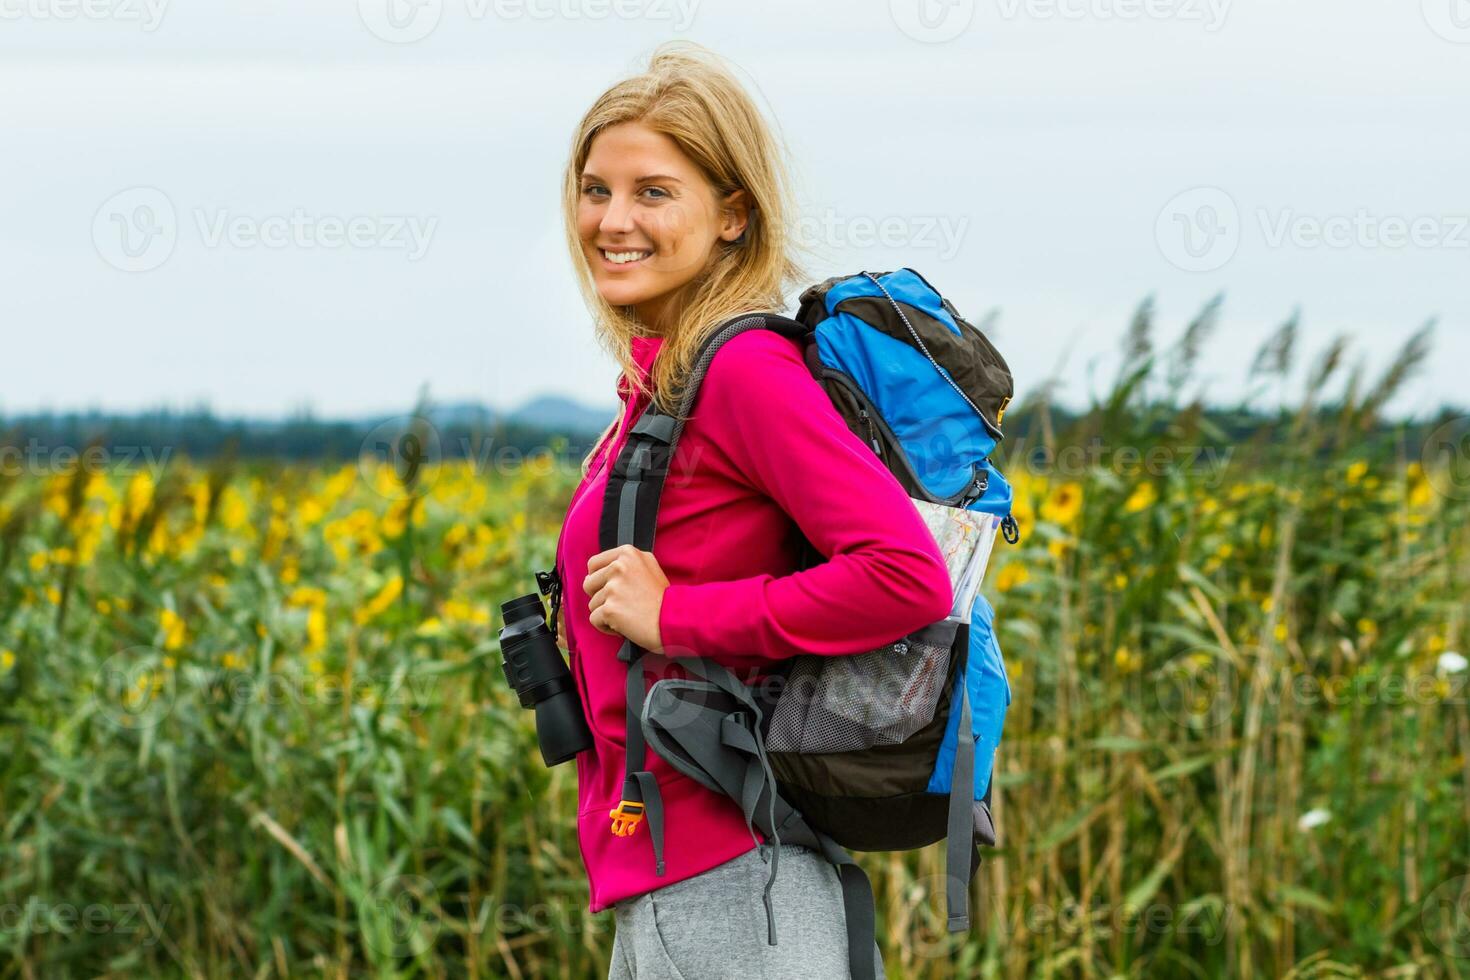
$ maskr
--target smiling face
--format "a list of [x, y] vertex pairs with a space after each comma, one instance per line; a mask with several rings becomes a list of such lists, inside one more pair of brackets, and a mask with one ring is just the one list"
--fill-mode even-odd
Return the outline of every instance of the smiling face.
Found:
[[709, 180], [672, 138], [634, 121], [607, 127], [593, 139], [581, 177], [577, 211], [578, 234], [600, 296], [613, 306], [634, 307], [641, 322], [658, 331], [672, 311], [667, 308], [670, 297], [706, 269], [723, 242], [734, 241], [744, 231], [748, 214], [743, 191], [736, 191], [721, 201]]

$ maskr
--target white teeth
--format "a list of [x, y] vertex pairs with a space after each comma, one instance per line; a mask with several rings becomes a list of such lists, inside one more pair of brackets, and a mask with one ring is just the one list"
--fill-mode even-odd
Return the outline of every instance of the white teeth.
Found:
[[651, 252], [639, 251], [616, 253], [604, 251], [603, 254], [611, 261], [617, 264], [623, 264], [640, 260], [652, 254]]

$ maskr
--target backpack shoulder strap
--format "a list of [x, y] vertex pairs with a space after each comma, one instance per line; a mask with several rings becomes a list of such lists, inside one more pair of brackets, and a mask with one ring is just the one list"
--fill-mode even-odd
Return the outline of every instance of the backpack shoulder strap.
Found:
[[[772, 329], [794, 338], [806, 335], [808, 327], [776, 314], [751, 313], [729, 320], [711, 334], [698, 353], [676, 417], [660, 412], [650, 403], [632, 425], [627, 442], [610, 468], [599, 522], [599, 547], [605, 551], [628, 543], [643, 551], [653, 551], [656, 520], [662, 491], [684, 423], [710, 364], [722, 346], [741, 333], [755, 329]], [[625, 779], [620, 803], [610, 814], [612, 834], [630, 837], [647, 817], [657, 876], [663, 876], [663, 807], [657, 780], [645, 764], [646, 748], [639, 720], [647, 686], [643, 649], [625, 638], [617, 657], [628, 665], [625, 758]]]

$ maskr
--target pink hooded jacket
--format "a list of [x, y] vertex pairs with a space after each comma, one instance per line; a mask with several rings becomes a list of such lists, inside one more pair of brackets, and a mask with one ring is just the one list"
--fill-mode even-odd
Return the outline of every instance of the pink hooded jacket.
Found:
[[[851, 431], [803, 362], [798, 342], [759, 328], [738, 335], [722, 348], [711, 364], [676, 448], [657, 518], [654, 552], [670, 584], [663, 595], [658, 627], [667, 655], [710, 657], [753, 684], [782, 659], [800, 654], [849, 655], [880, 646], [948, 615], [953, 600], [949, 576], [938, 548], [904, 490], [864, 441]], [[658, 779], [665, 810], [665, 875], [657, 876], [647, 822], [626, 838], [612, 834], [609, 812], [619, 804], [623, 783], [627, 666], [616, 658], [623, 639], [592, 627], [584, 584], [589, 559], [599, 552], [598, 529], [609, 465], [626, 443], [628, 429], [648, 402], [619, 377], [618, 394], [628, 404], [623, 419], [572, 496], [557, 554], [571, 667], [594, 738], [593, 748], [576, 756], [579, 790], [578, 836], [590, 886], [590, 912], [699, 874], [757, 847], [735, 802], [675, 771], [649, 748], [645, 765]], [[633, 357], [646, 380], [663, 339], [634, 338]], [[650, 681], [686, 673], [658, 656], [645, 656]], [[798, 572], [802, 534], [828, 561]]]

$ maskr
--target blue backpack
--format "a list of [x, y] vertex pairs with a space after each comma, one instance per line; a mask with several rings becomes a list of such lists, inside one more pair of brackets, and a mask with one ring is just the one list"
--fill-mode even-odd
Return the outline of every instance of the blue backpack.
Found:
[[[658, 875], [663, 873], [663, 809], [656, 779], [643, 765], [648, 747], [679, 771], [736, 801], [750, 826], [766, 834], [761, 856], [772, 865], [765, 892], [770, 945], [777, 942], [770, 900], [779, 843], [801, 844], [821, 853], [837, 870], [844, 896], [852, 977], [867, 980], [875, 975], [873, 895], [867, 876], [847, 852], [908, 850], [946, 840], [946, 895], [949, 932], [969, 930], [969, 886], [979, 864], [979, 846], [997, 843], [990, 809], [994, 760], [1011, 695], [989, 605], [981, 594], [971, 608], [872, 651], [841, 657], [799, 655], [780, 665], [782, 684], [746, 685], [718, 663], [699, 657], [668, 657], [690, 676], [662, 678], [648, 688], [642, 649], [625, 640], [618, 657], [629, 665], [626, 774], [622, 802], [613, 813], [614, 833], [630, 834], [647, 821]], [[660, 413], [650, 405], [636, 421], [609, 475], [599, 531], [603, 550], [627, 543], [651, 551], [659, 498], [683, 426], [705, 372], [721, 346], [746, 329], [771, 329], [802, 342], [806, 363], [851, 429], [871, 448], [914, 500], [996, 516], [1007, 541], [1017, 540], [1010, 486], [990, 460], [1013, 389], [1011, 372], [997, 349], [916, 271], [835, 277], [804, 291], [796, 318], [754, 313], [721, 325], [702, 348], [677, 416]]]

